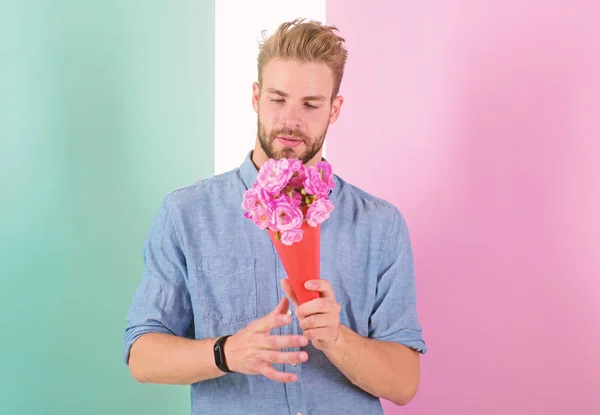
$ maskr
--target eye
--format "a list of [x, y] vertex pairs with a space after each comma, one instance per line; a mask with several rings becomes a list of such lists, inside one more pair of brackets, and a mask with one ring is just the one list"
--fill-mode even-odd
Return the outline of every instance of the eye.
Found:
[[308, 103], [305, 103], [305, 106], [308, 108], [313, 109], [317, 109], [318, 107]]
[[273, 102], [283, 103], [284, 101], [283, 99], [279, 98], [274, 98], [272, 99], [269, 100]]

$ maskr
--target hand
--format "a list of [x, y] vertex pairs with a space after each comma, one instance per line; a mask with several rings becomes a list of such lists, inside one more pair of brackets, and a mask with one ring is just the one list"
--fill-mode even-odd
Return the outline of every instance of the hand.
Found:
[[297, 335], [271, 335], [270, 330], [291, 323], [291, 318], [286, 313], [289, 307], [289, 302], [287, 298], [283, 298], [273, 311], [264, 317], [254, 321], [234, 335], [227, 339], [225, 343], [225, 356], [228, 366], [232, 371], [247, 374], [261, 374], [272, 380], [282, 382], [294, 382], [298, 380], [295, 374], [280, 372], [273, 368], [272, 363], [280, 364], [305, 362], [309, 357], [305, 351], [295, 352], [282, 352], [276, 350], [284, 348], [304, 347], [308, 344], [308, 340], [305, 336]]
[[341, 307], [337, 302], [331, 284], [327, 281], [322, 279], [306, 281], [305, 287], [309, 290], [321, 292], [320, 298], [314, 299], [300, 305], [294, 293], [290, 282], [287, 278], [281, 281], [283, 290], [296, 307], [296, 315], [299, 320], [299, 324], [304, 336], [312, 341], [314, 347], [324, 352], [334, 347], [340, 336], [340, 315]]

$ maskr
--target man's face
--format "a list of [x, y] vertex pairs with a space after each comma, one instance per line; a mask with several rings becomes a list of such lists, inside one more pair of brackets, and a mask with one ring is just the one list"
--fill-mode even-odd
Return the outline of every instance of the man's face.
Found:
[[329, 125], [337, 119], [343, 98], [337, 97], [332, 103], [331, 98], [334, 82], [332, 73], [327, 65], [320, 63], [303, 63], [293, 60], [288, 61], [272, 60], [263, 69], [263, 82], [261, 87], [254, 83], [253, 98], [253, 105], [258, 114], [258, 129], [257, 136], [260, 146], [267, 158], [279, 159], [283, 157], [300, 159], [304, 163], [320, 161], [322, 148]]

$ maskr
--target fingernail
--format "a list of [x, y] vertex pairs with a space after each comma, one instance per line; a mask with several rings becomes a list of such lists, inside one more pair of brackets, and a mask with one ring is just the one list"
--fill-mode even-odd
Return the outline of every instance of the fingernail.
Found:
[[305, 284], [305, 288], [309, 288], [307, 289], [313, 288], [313, 283], [309, 282], [306, 282]]

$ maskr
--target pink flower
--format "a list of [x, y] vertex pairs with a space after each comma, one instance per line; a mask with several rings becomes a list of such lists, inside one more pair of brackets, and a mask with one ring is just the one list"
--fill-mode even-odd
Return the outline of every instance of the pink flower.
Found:
[[307, 192], [312, 195], [322, 198], [327, 197], [329, 194], [330, 189], [327, 183], [322, 179], [321, 172], [316, 169], [316, 168], [311, 166], [305, 169], [306, 174], [306, 178], [304, 182], [304, 186]]
[[287, 191], [271, 199], [271, 202], [269, 202], [269, 206], [272, 208], [273, 204], [271, 203], [276, 200], [278, 204], [284, 201], [294, 206], [298, 206], [298, 207], [302, 204], [303, 200], [303, 196], [299, 191], [293, 190], [283, 189]]
[[285, 231], [281, 233], [281, 242], [286, 245], [292, 245], [293, 243], [301, 241], [303, 236], [303, 231], [300, 229], [293, 229], [291, 230]]
[[289, 182], [289, 184], [292, 188], [297, 189], [302, 188], [304, 182], [306, 178], [306, 174], [304, 165], [301, 165], [301, 168], [293, 173], [293, 175]]
[[332, 202], [326, 199], [318, 199], [309, 206], [306, 217], [306, 221], [310, 226], [315, 227], [325, 221], [333, 210], [334, 206]]
[[270, 204], [273, 199], [273, 197], [266, 189], [259, 187], [257, 183], [256, 184], [255, 182], [254, 187], [256, 187], [256, 191], [258, 198], [262, 205], [266, 207]]
[[302, 225], [303, 219], [303, 214], [299, 207], [292, 203], [289, 197], [282, 197], [275, 199], [271, 202], [270, 207], [273, 212], [273, 222], [275, 223], [276, 229], [283, 232], [298, 228]]
[[303, 196], [297, 191], [293, 191], [291, 197], [289, 197], [290, 199], [290, 203], [291, 203], [296, 206], [300, 206], [303, 200]]
[[288, 159], [289, 164], [292, 171], [295, 172], [302, 170], [304, 166], [301, 160], [297, 159]]
[[249, 189], [243, 194], [242, 208], [245, 210], [250, 211], [257, 208], [261, 207], [262, 203], [260, 199], [259, 200], [258, 190], [256, 186], [252, 186], [254, 187]]
[[255, 183], [253, 187], [244, 192], [242, 204], [242, 208], [246, 210], [244, 214], [245, 217], [253, 220], [258, 227], [263, 230], [274, 226], [273, 217], [273, 213], [269, 205], [272, 199], [270, 195], [265, 190], [261, 188]]
[[326, 161], [322, 161], [318, 163], [316, 167], [318, 171], [320, 171], [322, 175], [322, 179], [328, 186], [331, 189], [335, 188], [335, 183], [333, 179], [333, 175], [331, 165]]
[[252, 210], [258, 208], [267, 207], [272, 200], [272, 196], [264, 189], [258, 186], [258, 183], [255, 182], [252, 188], [248, 189], [243, 195], [242, 208], [246, 210]]
[[247, 218], [252, 219], [255, 224], [262, 230], [269, 228], [270, 229], [275, 230], [275, 224], [273, 220], [273, 212], [268, 208], [258, 208], [247, 212], [243, 215]]
[[290, 164], [290, 160], [284, 158], [276, 161], [270, 158], [261, 168], [258, 174], [257, 179], [258, 186], [266, 190], [269, 194], [274, 195], [278, 194], [287, 184], [294, 172]]
[[260, 204], [260, 203], [257, 192], [255, 188], [249, 188], [243, 195], [242, 208], [247, 211], [249, 211], [261, 205]]

